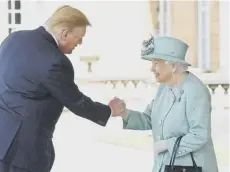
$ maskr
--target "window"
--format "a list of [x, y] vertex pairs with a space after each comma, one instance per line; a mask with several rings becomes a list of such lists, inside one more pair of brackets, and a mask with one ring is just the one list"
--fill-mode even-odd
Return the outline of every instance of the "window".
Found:
[[20, 10], [21, 8], [21, 4], [20, 0], [16, 0], [14, 1], [15, 3], [15, 8], [16, 10]]
[[21, 14], [19, 13], [15, 13], [15, 24], [21, 24]]
[[13, 32], [15, 29], [20, 28], [18, 27], [22, 24], [21, 9], [21, 0], [8, 0], [8, 32], [9, 34]]
[[210, 27], [209, 10], [210, 10], [209, 3], [208, 1], [202, 0], [203, 1], [198, 1], [198, 67], [205, 70], [210, 69]]

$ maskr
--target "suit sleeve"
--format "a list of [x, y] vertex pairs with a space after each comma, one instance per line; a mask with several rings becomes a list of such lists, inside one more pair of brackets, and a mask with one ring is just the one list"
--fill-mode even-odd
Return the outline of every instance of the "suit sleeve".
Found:
[[53, 64], [47, 74], [47, 77], [44, 84], [46, 88], [52, 95], [54, 97], [58, 100], [71, 111], [75, 114], [81, 117], [85, 118], [102, 126], [105, 126], [111, 114], [111, 110], [110, 107], [101, 103], [92, 101], [91, 98], [90, 98], [85, 95], [79, 90], [77, 85], [74, 82], [74, 72], [72, 66], [69, 67], [69, 65], [65, 65], [60, 60], [60, 62]]
[[141, 112], [130, 110], [128, 110], [126, 115], [122, 117], [123, 121], [123, 127], [124, 129], [141, 130], [151, 130], [152, 126], [151, 125], [151, 111], [153, 103], [153, 100], [146, 108], [144, 112], [143, 113]]
[[[179, 157], [198, 150], [202, 148], [211, 137], [211, 97], [209, 91], [206, 89], [192, 88], [196, 91], [192, 91], [187, 94], [186, 110], [186, 114], [189, 125], [189, 132], [185, 135], [182, 138], [176, 157]], [[167, 139], [168, 149], [171, 155], [172, 154], [174, 143], [175, 145], [176, 138], [170, 138], [168, 141]]]

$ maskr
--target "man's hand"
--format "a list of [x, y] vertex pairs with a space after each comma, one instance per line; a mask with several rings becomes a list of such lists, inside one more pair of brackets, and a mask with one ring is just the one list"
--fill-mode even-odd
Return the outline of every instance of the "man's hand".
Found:
[[116, 98], [114, 98], [110, 101], [108, 105], [109, 105], [112, 111], [112, 115], [113, 117], [125, 115], [127, 108], [126, 110], [126, 105], [124, 101], [120, 99], [115, 97]]

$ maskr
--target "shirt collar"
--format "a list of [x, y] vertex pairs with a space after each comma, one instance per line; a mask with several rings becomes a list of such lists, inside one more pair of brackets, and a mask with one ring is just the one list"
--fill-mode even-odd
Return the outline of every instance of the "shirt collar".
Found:
[[58, 45], [58, 42], [56, 38], [52, 32], [48, 30], [47, 26], [45, 25], [43, 26], [48, 33], [51, 34], [51, 35], [54, 39], [57, 45]]

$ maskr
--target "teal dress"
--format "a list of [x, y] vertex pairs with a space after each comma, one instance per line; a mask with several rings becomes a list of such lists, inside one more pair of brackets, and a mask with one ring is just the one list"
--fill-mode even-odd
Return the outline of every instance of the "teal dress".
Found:
[[155, 99], [149, 104], [143, 113], [131, 110], [128, 110], [127, 116], [123, 116], [123, 125], [124, 129], [147, 130], [152, 130], [153, 141], [156, 142], [160, 140], [167, 140], [168, 150], [157, 155], [154, 159], [154, 164], [152, 172], [164, 172], [164, 166], [169, 164], [174, 144], [177, 137], [182, 135], [183, 137], [180, 144], [178, 152], [176, 156], [175, 165], [192, 165], [192, 161], [190, 156], [190, 152], [193, 152], [196, 163], [203, 168], [203, 172], [218, 172], [217, 162], [211, 135], [211, 96], [206, 86], [195, 76], [191, 73], [189, 73], [181, 85], [173, 88], [163, 84], [159, 86]]

